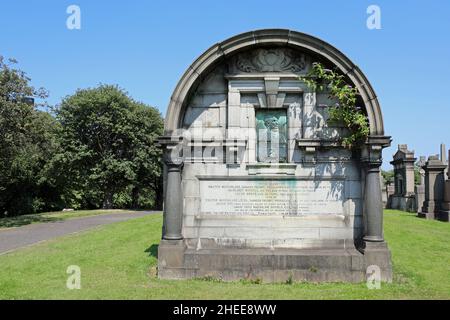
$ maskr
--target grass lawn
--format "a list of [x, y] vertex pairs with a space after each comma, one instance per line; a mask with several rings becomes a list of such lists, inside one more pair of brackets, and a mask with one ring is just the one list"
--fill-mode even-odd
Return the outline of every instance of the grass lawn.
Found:
[[[450, 224], [416, 218], [413, 214], [396, 211], [385, 211], [385, 236], [392, 251], [395, 277], [393, 284], [382, 284], [381, 290], [368, 290], [365, 284], [328, 283], [324, 284], [299, 283], [289, 284], [257, 284], [241, 282], [226, 283], [217, 281], [197, 280], [176, 281], [158, 280], [156, 276], [157, 259], [156, 254], [161, 232], [162, 215], [153, 215], [100, 227], [96, 229], [39, 244], [0, 256], [0, 299], [7, 299], [414, 299], [450, 299]], [[69, 265], [78, 265], [81, 269], [81, 290], [66, 289], [66, 270]]]
[[4, 218], [0, 218], [0, 230], [6, 228], [17, 227], [34, 223], [50, 222], [55, 221], [59, 221], [74, 218], [104, 214], [134, 212], [130, 210], [113, 209], [111, 210], [84, 210], [66, 211], [48, 212], [36, 214], [23, 215], [19, 216]]

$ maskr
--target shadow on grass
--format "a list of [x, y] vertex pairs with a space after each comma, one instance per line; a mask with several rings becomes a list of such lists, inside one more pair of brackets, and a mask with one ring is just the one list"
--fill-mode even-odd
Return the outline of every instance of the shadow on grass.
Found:
[[25, 216], [10, 217], [4, 218], [0, 218], [0, 228], [5, 228], [18, 227], [34, 223], [41, 222], [53, 222], [61, 220], [61, 218], [55, 217], [47, 217], [40, 215], [23, 215]]
[[158, 258], [158, 246], [160, 245], [156, 244], [152, 244], [152, 245], [144, 251], [147, 253], [149, 253], [149, 257], [150, 256], [157, 258]]

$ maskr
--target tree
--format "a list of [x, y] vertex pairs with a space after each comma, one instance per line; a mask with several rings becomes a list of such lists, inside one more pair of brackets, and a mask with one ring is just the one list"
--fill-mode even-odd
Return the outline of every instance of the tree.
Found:
[[421, 177], [420, 170], [420, 166], [416, 163], [414, 166], [414, 177], [415, 185], [420, 185], [421, 183]]
[[384, 180], [384, 182], [386, 185], [390, 184], [394, 182], [394, 171], [392, 170], [386, 171], [382, 170], [381, 172]]
[[163, 122], [160, 114], [156, 109], [137, 102], [132, 99], [121, 89], [116, 86], [108, 85], [102, 85], [92, 89], [80, 89], [74, 95], [64, 98], [61, 104], [56, 110], [56, 116], [61, 125], [60, 138], [61, 151], [56, 157], [53, 165], [59, 172], [63, 172], [67, 182], [71, 187], [65, 191], [65, 200], [69, 203], [81, 202], [81, 206], [110, 208], [114, 207], [115, 202], [122, 206], [129, 206], [134, 201], [138, 206], [141, 193], [146, 190], [152, 193], [151, 197], [155, 198], [160, 191], [159, 187], [161, 176], [161, 154], [155, 143], [156, 137], [162, 134]]
[[59, 200], [58, 193], [54, 191], [55, 186], [49, 183], [46, 174], [46, 169], [48, 162], [57, 146], [54, 130], [57, 126], [55, 119], [45, 112], [39, 111], [37, 107], [46, 105], [34, 103], [35, 100], [45, 99], [47, 95], [46, 91], [41, 88], [37, 90], [29, 84], [30, 80], [23, 71], [15, 68], [16, 61], [10, 58], [6, 63], [4, 58], [0, 56], [0, 202], [0, 214], [14, 215], [35, 212], [56, 207]]

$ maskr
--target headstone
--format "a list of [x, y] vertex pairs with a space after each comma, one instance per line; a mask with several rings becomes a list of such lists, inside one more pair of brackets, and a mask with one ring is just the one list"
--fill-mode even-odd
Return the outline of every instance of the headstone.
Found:
[[415, 186], [416, 207], [416, 208], [419, 212], [422, 208], [425, 200], [425, 170], [423, 169], [423, 165], [424, 167], [426, 163], [426, 157], [424, 156], [420, 156], [419, 161], [415, 164], [417, 165], [420, 177], [420, 184]]
[[426, 162], [426, 157], [424, 156], [420, 156], [419, 161], [417, 163], [418, 168], [420, 177], [420, 185], [425, 185], [425, 169], [424, 171], [423, 166], [425, 166]]
[[392, 184], [388, 184], [387, 186], [386, 184], [386, 197], [387, 199], [386, 208], [392, 208], [392, 203], [391, 205], [392, 198], [392, 194], [393, 196], [395, 192], [395, 188]]
[[415, 207], [418, 209], [416, 210], [421, 210], [424, 204], [425, 198], [425, 184], [420, 184], [422, 185], [416, 185], [415, 188], [415, 196], [416, 202]]
[[406, 144], [398, 144], [398, 150], [393, 157], [393, 161], [389, 162], [394, 166], [394, 179], [395, 193], [392, 195], [390, 203], [392, 209], [397, 209], [412, 212], [417, 212], [415, 195], [414, 170], [414, 166], [416, 159], [414, 156], [414, 151], [409, 151]]
[[[211, 47], [190, 66], [179, 82], [171, 98], [165, 121], [164, 136], [158, 140], [164, 153], [165, 171], [165, 201], [162, 239], [158, 251], [158, 274], [160, 278], [177, 279], [209, 276], [226, 280], [257, 278], [270, 282], [292, 280], [361, 282], [366, 280], [366, 269], [374, 264], [381, 269], [381, 280], [390, 281], [392, 276], [390, 254], [383, 236], [383, 210], [380, 180], [382, 149], [390, 145], [391, 138], [385, 135], [378, 101], [366, 78], [339, 51], [319, 39], [293, 31], [275, 29], [250, 32], [239, 35]], [[367, 111], [371, 134], [353, 153], [339, 142], [347, 130], [340, 125], [327, 125], [328, 108], [336, 103], [327, 93], [314, 91], [300, 78], [308, 73], [314, 61], [333, 61], [343, 74], [349, 74], [365, 98], [359, 101], [359, 107]]]
[[[444, 194], [444, 198], [441, 211], [440, 212], [438, 218], [443, 221], [449, 222], [450, 220], [450, 161], [449, 161], [448, 160], [447, 175], [447, 180], [445, 181]], [[448, 159], [450, 160], [450, 150], [449, 149], [448, 155]]]
[[387, 186], [384, 181], [383, 177], [380, 171], [380, 178], [381, 190], [382, 198], [383, 208], [387, 208], [388, 201], [387, 190]]
[[439, 159], [438, 155], [429, 156], [428, 160], [423, 168], [425, 171], [425, 200], [422, 208], [418, 215], [420, 217], [431, 219], [435, 219], [440, 212], [442, 203], [444, 198], [444, 170], [446, 166]]

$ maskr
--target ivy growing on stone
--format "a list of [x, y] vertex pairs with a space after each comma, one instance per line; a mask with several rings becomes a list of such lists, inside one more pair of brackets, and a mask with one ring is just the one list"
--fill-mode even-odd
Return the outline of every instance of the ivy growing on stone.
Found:
[[328, 92], [330, 99], [337, 99], [337, 104], [329, 106], [329, 115], [328, 124], [337, 125], [342, 125], [349, 131], [348, 135], [340, 138], [342, 145], [347, 148], [353, 148], [364, 142], [369, 134], [369, 124], [366, 116], [360, 108], [356, 106], [358, 91], [356, 88], [348, 84], [345, 80], [345, 76], [337, 71], [327, 69], [320, 63], [314, 62], [311, 69], [306, 76], [299, 78], [312, 90], [318, 92]]

